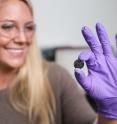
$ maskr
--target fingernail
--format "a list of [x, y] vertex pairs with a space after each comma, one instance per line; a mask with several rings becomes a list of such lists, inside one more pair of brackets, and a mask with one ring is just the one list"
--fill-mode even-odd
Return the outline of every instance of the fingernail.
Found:
[[92, 37], [92, 33], [90, 29], [86, 26], [82, 28], [82, 33], [85, 39], [90, 39]]
[[102, 29], [100, 30], [104, 29], [104, 27], [101, 23], [97, 22], [99, 23], [96, 23], [96, 29], [98, 30]]
[[83, 28], [82, 26], [82, 31], [85, 31], [89, 29], [87, 28], [89, 27], [85, 26]]
[[102, 24], [99, 22], [97, 22], [96, 25], [99, 26]]

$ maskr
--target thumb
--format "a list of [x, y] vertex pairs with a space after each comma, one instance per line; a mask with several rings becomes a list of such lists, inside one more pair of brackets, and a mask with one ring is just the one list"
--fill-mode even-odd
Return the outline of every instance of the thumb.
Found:
[[77, 80], [86, 92], [88, 92], [90, 88], [90, 83], [87, 83], [87, 78], [83, 71], [81, 69], [77, 68], [75, 68], [74, 72], [76, 80]]

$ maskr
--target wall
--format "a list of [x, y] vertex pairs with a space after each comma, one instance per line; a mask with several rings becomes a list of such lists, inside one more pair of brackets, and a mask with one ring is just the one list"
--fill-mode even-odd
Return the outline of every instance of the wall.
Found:
[[117, 31], [117, 17], [116, 13], [117, 9], [117, 1], [115, 0], [33, 0], [33, 2], [35, 13], [35, 17], [38, 28], [37, 29], [37, 37], [38, 45], [42, 47], [48, 47], [65, 45], [74, 46], [86, 46], [86, 44], [82, 36], [80, 31], [82, 26], [86, 25], [90, 26], [93, 31], [95, 32], [95, 23], [98, 22], [102, 22], [105, 26], [109, 34], [109, 36], [112, 42], [113, 45], [114, 43], [114, 36]]

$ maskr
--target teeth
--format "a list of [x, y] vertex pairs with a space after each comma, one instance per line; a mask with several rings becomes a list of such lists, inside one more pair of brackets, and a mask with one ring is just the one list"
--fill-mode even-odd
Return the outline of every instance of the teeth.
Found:
[[24, 49], [22, 48], [6, 48], [8, 49], [19, 50]]
[[15, 49], [17, 48], [13, 49], [15, 48], [11, 48], [7, 50], [10, 52], [15, 53], [19, 53], [23, 52], [23, 49]]

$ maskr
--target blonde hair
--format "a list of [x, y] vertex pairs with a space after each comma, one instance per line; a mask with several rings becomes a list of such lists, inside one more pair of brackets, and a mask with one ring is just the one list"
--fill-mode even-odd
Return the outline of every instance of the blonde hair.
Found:
[[[35, 120], [42, 124], [49, 124], [53, 122], [54, 122], [55, 106], [55, 100], [54, 95], [51, 88], [48, 78], [48, 73], [47, 75], [48, 69], [48, 67], [46, 62], [43, 62], [41, 55], [40, 53], [39, 55], [39, 50], [38, 50], [36, 42], [33, 42], [29, 49], [29, 52], [27, 56], [26, 61], [22, 67], [20, 68], [17, 76], [15, 80], [10, 87], [9, 94], [10, 101], [12, 105], [16, 110], [25, 114], [28, 115], [30, 121], [33, 120]], [[32, 14], [33, 14], [31, 2], [28, 0], [19, 0], [25, 3], [29, 8]]]

